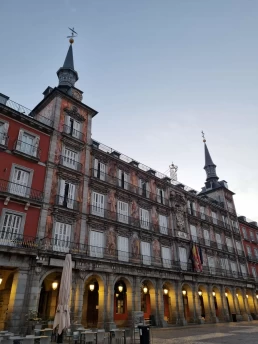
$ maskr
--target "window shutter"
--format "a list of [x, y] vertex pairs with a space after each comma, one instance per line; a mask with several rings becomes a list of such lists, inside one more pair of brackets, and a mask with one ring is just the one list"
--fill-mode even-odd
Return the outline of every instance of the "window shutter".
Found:
[[6, 137], [8, 136], [8, 132], [9, 124], [10, 123], [6, 122], [4, 124], [0, 126], [0, 133], [3, 135], [0, 135], [0, 142], [3, 144], [7, 143], [6, 142]]
[[149, 211], [145, 209], [140, 208], [140, 215], [141, 227], [147, 229], [149, 229]]
[[163, 215], [159, 214], [159, 218], [160, 232], [163, 234], [168, 234], [167, 223], [167, 217]]
[[73, 136], [77, 138], [80, 138], [80, 123], [78, 121], [74, 120], [73, 123]]
[[196, 227], [194, 225], [190, 225], [190, 230], [192, 238], [192, 239], [194, 242], [198, 242], [197, 233]]
[[221, 239], [220, 234], [216, 233], [216, 239], [218, 248], [221, 249], [222, 247], [221, 243]]
[[160, 203], [161, 203], [161, 189], [157, 188], [157, 202]]
[[208, 263], [211, 274], [215, 274], [215, 267], [214, 258], [212, 257], [208, 257]]
[[150, 248], [150, 243], [146, 242], [143, 242], [142, 240], [141, 244], [141, 248], [142, 258], [143, 264], [147, 265], [151, 265], [151, 261]]
[[209, 246], [210, 246], [210, 242], [209, 231], [205, 229], [204, 228], [203, 234], [204, 232], [204, 236], [205, 244]]
[[232, 252], [233, 252], [233, 246], [231, 238], [226, 237], [226, 244], [227, 246], [229, 251]]
[[94, 177], [96, 177], [97, 179], [98, 175], [98, 159], [95, 158], [94, 161]]
[[10, 189], [11, 193], [22, 196], [29, 196], [29, 190], [27, 190], [28, 183], [29, 177], [29, 172], [21, 170], [22, 169], [15, 168], [12, 180], [11, 188]]
[[73, 209], [74, 205], [75, 188], [75, 185], [71, 183], [69, 183], [68, 194], [67, 207], [71, 209]]
[[65, 118], [65, 123], [70, 129], [71, 125], [71, 119], [69, 115], [66, 115]]
[[105, 180], [106, 167], [105, 164], [104, 164], [100, 162], [100, 178], [101, 180]]
[[21, 150], [22, 141], [24, 132], [24, 130], [20, 129], [18, 136], [17, 145], [16, 143], [16, 148], [17, 150]]
[[98, 257], [102, 258], [103, 256], [103, 250], [104, 234], [101, 232], [91, 230], [90, 235], [90, 255], [94, 257]]
[[124, 202], [120, 201], [117, 202], [118, 210], [118, 219], [119, 221], [124, 223], [128, 223], [128, 204]]
[[118, 171], [118, 184], [120, 188], [122, 185], [122, 172], [119, 168]]
[[179, 247], [179, 258], [182, 271], [183, 270], [187, 270], [187, 259], [186, 248], [182, 247]]
[[118, 236], [118, 259], [121, 261], [127, 261], [129, 260], [128, 239], [128, 238], [120, 236]]
[[59, 196], [60, 194], [59, 200], [59, 204], [62, 205], [64, 201], [65, 189], [65, 180], [61, 179], [60, 182], [60, 187]]
[[162, 252], [163, 266], [169, 268], [171, 267], [171, 253], [170, 248], [166, 247], [162, 247], [162, 251], [160, 252]]
[[128, 185], [129, 175], [128, 174], [124, 172], [124, 189], [128, 190], [126, 189], [128, 189]]

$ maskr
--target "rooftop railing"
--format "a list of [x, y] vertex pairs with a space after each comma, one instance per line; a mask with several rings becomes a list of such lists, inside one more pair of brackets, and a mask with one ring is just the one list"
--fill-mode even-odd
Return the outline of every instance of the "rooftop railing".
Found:
[[34, 113], [29, 109], [9, 99], [6, 103], [6, 106], [26, 116], [33, 118], [38, 121], [42, 123], [51, 127], [53, 126], [53, 120], [45, 117], [39, 114]]
[[91, 176], [93, 177], [109, 183], [121, 188], [125, 190], [127, 190], [143, 197], [147, 198], [151, 200], [167, 206], [169, 205], [169, 200], [166, 198], [161, 196], [156, 193], [153, 193], [149, 191], [145, 188], [145, 189], [141, 188], [136, 185], [132, 184], [127, 181], [120, 179], [115, 176], [114, 177], [95, 169], [91, 169]]
[[203, 213], [199, 212], [188, 207], [188, 214], [189, 214], [196, 217], [200, 219], [216, 225], [222, 227], [227, 230], [230, 231], [230, 225], [222, 220], [216, 219]]
[[29, 187], [16, 183], [15, 183], [1, 179], [0, 180], [0, 193], [10, 194], [16, 196], [29, 199], [34, 201], [41, 202], [43, 201], [43, 192], [38, 190], [33, 189]]

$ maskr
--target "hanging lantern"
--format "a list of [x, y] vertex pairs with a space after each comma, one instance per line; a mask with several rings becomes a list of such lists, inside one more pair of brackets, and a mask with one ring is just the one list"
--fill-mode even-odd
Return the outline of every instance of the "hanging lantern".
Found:
[[2, 275], [0, 275], [0, 286], [3, 280]]
[[147, 294], [148, 290], [149, 289], [145, 286], [144, 285], [143, 290], [144, 294]]
[[123, 290], [123, 285], [121, 283], [118, 287], [118, 290], [121, 294]]
[[182, 290], [182, 293], [185, 297], [186, 293], [186, 290]]
[[166, 296], [168, 293], [168, 289], [166, 288], [164, 288], [163, 291]]
[[198, 291], [199, 296], [202, 296], [202, 291]]
[[95, 286], [94, 283], [91, 283], [89, 286], [90, 291], [94, 291]]
[[58, 288], [58, 282], [56, 281], [55, 280], [52, 284], [52, 289], [55, 290]]
[[212, 293], [215, 298], [216, 294], [216, 293], [213, 291]]
[[225, 296], [228, 297], [228, 293], [226, 292], [225, 291]]

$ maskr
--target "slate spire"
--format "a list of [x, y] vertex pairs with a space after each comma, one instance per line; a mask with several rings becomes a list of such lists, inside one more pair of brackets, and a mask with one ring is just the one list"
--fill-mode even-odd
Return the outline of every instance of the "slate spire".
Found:
[[58, 87], [65, 88], [63, 89], [68, 89], [71, 87], [73, 87], [78, 79], [78, 74], [74, 69], [73, 50], [72, 45], [73, 41], [71, 38], [69, 47], [63, 66], [57, 72], [58, 80], [59, 78], [59, 83]]
[[206, 140], [204, 137], [203, 142], [204, 142], [205, 160], [205, 164], [204, 168], [207, 176], [206, 181], [217, 180], [219, 179], [216, 173], [216, 166], [213, 162], [209, 152], [208, 148], [206, 144]]

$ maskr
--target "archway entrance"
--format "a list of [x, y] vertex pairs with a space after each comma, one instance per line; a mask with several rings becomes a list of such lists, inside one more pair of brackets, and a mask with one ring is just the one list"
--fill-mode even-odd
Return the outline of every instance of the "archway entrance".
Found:
[[38, 308], [38, 317], [45, 321], [49, 323], [49, 327], [52, 322], [53, 322], [58, 302], [59, 289], [60, 285], [61, 278], [61, 274], [59, 271], [58, 273], [54, 272], [46, 276], [42, 283], [41, 288], [39, 301]]
[[203, 292], [200, 288], [198, 291], [200, 305], [201, 317], [204, 321], [205, 319], [205, 312], [204, 301], [203, 296], [204, 298]]
[[141, 289], [141, 310], [144, 314], [144, 319], [150, 319], [151, 311], [151, 305], [149, 289], [147, 285], [143, 285]]
[[0, 286], [0, 301], [1, 299], [0, 306], [0, 331], [8, 328], [8, 310], [11, 292], [13, 281], [13, 277], [14, 275], [12, 270], [1, 270], [0, 281], [1, 281]]
[[164, 320], [168, 322], [170, 321], [170, 317], [169, 302], [169, 291], [168, 286], [164, 285], [163, 288], [163, 295], [164, 311]]
[[189, 323], [193, 321], [193, 316], [191, 313], [191, 303], [190, 298], [192, 298], [192, 291], [189, 285], [183, 285], [182, 290], [183, 305], [184, 311], [184, 317], [188, 324]]
[[87, 300], [87, 316], [86, 314], [87, 320], [87, 326], [90, 327], [97, 327], [98, 323], [99, 302], [99, 285], [97, 281], [96, 280], [92, 280], [86, 287], [88, 291]]
[[121, 280], [120, 280], [115, 283], [114, 290], [114, 319], [117, 324], [121, 325], [125, 323], [128, 318], [127, 305], [127, 288], [125, 283]]

